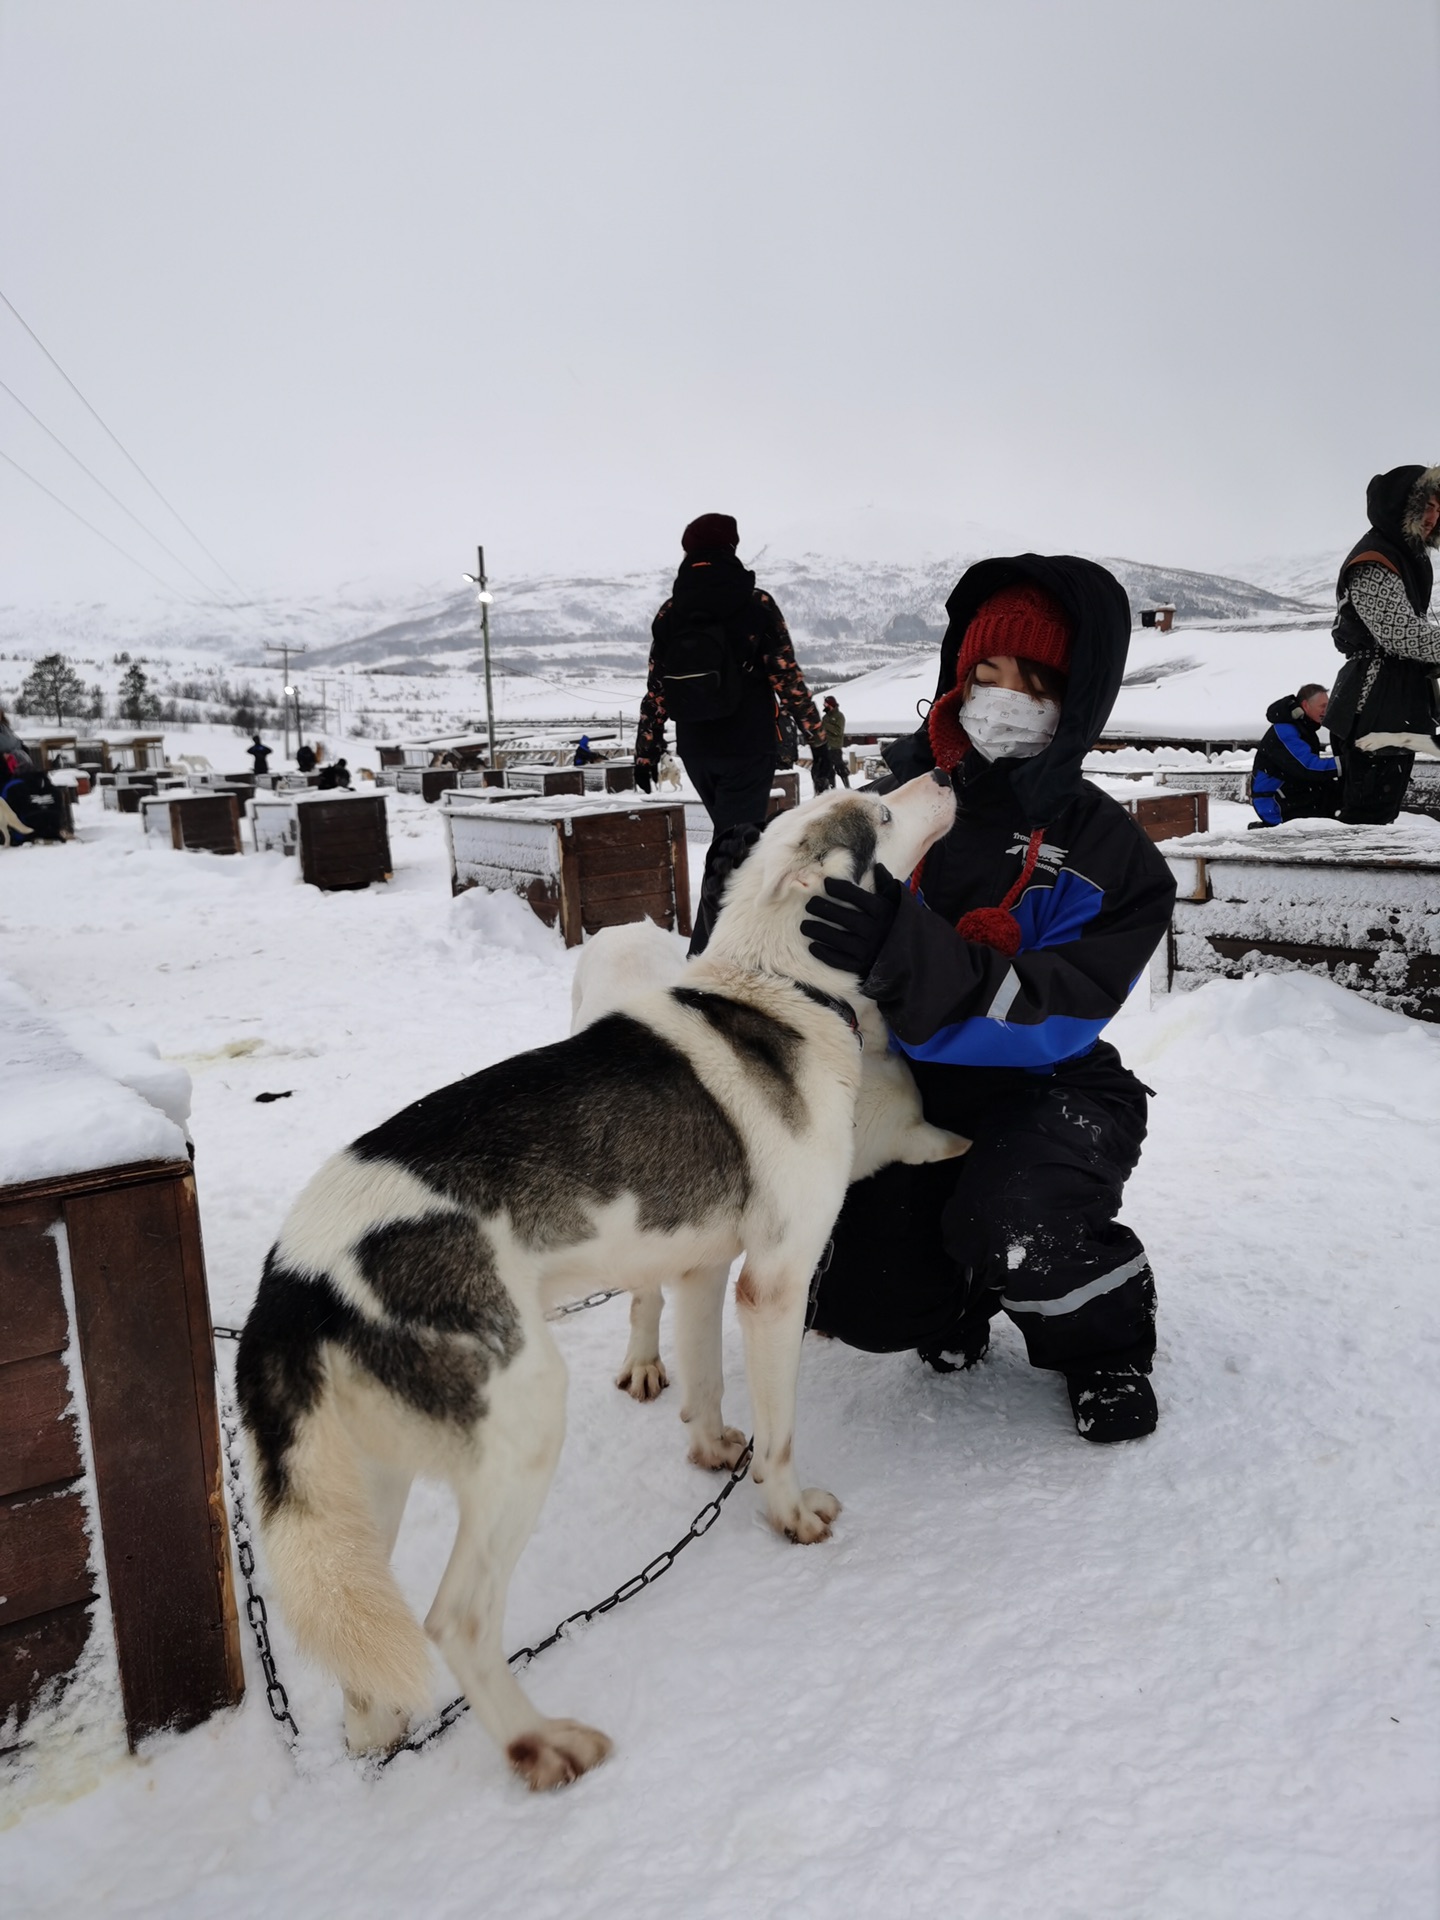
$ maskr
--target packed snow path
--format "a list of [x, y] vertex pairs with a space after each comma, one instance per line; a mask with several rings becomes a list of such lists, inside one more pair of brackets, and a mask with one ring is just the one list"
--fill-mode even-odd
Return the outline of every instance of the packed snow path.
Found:
[[[33, 1808], [0, 1836], [7, 1915], [459, 1915], [736, 1920], [736, 1916], [1302, 1916], [1309, 1920], [1417, 1920], [1436, 1911], [1440, 1720], [1435, 1649], [1440, 1035], [1312, 979], [1269, 976], [1128, 1010], [1111, 1033], [1158, 1098], [1126, 1211], [1152, 1252], [1161, 1301], [1158, 1434], [1109, 1452], [1077, 1440], [1059, 1380], [1031, 1370], [1003, 1322], [989, 1363], [971, 1375], [933, 1376], [911, 1355], [871, 1357], [811, 1338], [804, 1349], [798, 1441], [806, 1474], [846, 1503], [833, 1543], [802, 1551], [768, 1532], [748, 1486], [661, 1585], [545, 1656], [526, 1679], [542, 1708], [602, 1725], [618, 1743], [613, 1762], [564, 1793], [532, 1799], [471, 1720], [369, 1783], [343, 1758], [337, 1692], [274, 1636], [303, 1737], [298, 1778], [255, 1683], [243, 1709], [113, 1766], [70, 1803]], [[417, 801], [391, 799], [392, 886], [322, 897], [278, 856], [224, 860], [143, 846], [138, 821], [82, 804], [79, 844], [0, 855], [0, 966], [43, 1003], [150, 1037], [193, 1074], [197, 1173], [215, 1318], [239, 1322], [284, 1209], [324, 1155], [429, 1088], [566, 1032], [572, 958], [515, 900], [448, 893], [439, 820]], [[554, 1491], [513, 1586], [507, 1642], [515, 1646], [612, 1588], [674, 1539], [718, 1483], [686, 1465], [675, 1391], [640, 1407], [610, 1385], [625, 1342], [619, 1301], [556, 1327], [571, 1370], [570, 1431]], [[397, 1552], [403, 1582], [423, 1612], [449, 1547], [447, 1497], [418, 1489]], [[727, 1330], [728, 1415], [747, 1418], [738, 1335]], [[24, 1089], [7, 1089], [7, 1125], [23, 1125]]]

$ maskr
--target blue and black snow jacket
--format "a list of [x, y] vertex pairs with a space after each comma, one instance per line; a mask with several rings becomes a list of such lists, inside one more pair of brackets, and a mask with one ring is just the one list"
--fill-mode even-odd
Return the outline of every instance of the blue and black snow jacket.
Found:
[[[881, 1007], [896, 1042], [912, 1060], [936, 1065], [1046, 1073], [1091, 1051], [1166, 932], [1176, 889], [1167, 862], [1119, 804], [1081, 776], [1081, 761], [1105, 726], [1124, 668], [1130, 630], [1129, 604], [1117, 580], [1097, 564], [1075, 558], [1026, 555], [971, 567], [951, 597], [936, 698], [950, 689], [965, 627], [984, 598], [1013, 581], [1033, 580], [1065, 605], [1073, 624], [1071, 671], [1059, 729], [1045, 752], [1028, 760], [985, 763], [972, 749], [954, 772], [958, 809], [955, 825], [924, 861], [916, 892], [905, 891], [895, 924], [863, 988]], [[1023, 941], [1015, 958], [962, 938], [954, 928], [963, 913], [999, 904], [1020, 876], [1033, 827], [1044, 831], [1032, 879], [1014, 909]], [[896, 783], [913, 777], [935, 763], [924, 727], [886, 751]]]
[[1262, 821], [1271, 826], [1290, 818], [1333, 815], [1339, 803], [1338, 767], [1335, 758], [1321, 753], [1317, 725], [1307, 717], [1296, 695], [1277, 700], [1267, 709], [1266, 718], [1271, 723], [1256, 752], [1251, 775], [1252, 805]]

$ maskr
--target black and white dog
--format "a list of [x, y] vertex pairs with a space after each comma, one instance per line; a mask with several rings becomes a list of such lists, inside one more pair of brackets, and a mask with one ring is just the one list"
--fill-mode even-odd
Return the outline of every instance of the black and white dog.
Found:
[[[237, 1384], [257, 1477], [259, 1523], [275, 1589], [300, 1646], [341, 1681], [352, 1750], [388, 1749], [430, 1705], [429, 1632], [487, 1730], [533, 1789], [562, 1785], [603, 1760], [611, 1742], [595, 1728], [539, 1715], [506, 1664], [501, 1637], [508, 1581], [546, 1495], [564, 1434], [565, 1368], [543, 1316], [555, 1300], [616, 1281], [646, 1292], [676, 1282], [678, 1340], [695, 1461], [718, 1468], [738, 1460], [744, 1439], [722, 1422], [718, 1331], [728, 1267], [744, 1253], [737, 1293], [755, 1428], [754, 1468], [772, 1525], [797, 1542], [826, 1539], [840, 1504], [829, 1492], [802, 1488], [793, 1461], [795, 1395], [808, 1286], [850, 1179], [862, 1051], [837, 996], [855, 997], [857, 983], [816, 961], [798, 930], [804, 898], [833, 873], [866, 884], [877, 861], [904, 874], [950, 826], [955, 804], [947, 778], [925, 775], [885, 797], [833, 792], [776, 820], [733, 880], [710, 946], [677, 987], [648, 994], [560, 1043], [511, 1059], [423, 1098], [328, 1160], [295, 1203], [270, 1254], [239, 1349]], [[458, 1500], [458, 1533], [423, 1633], [388, 1565], [414, 1476], [446, 1480]]]

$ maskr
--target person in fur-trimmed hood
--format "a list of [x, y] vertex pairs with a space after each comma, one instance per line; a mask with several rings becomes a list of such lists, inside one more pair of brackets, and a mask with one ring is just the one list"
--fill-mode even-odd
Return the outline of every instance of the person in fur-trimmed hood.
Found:
[[1401, 809], [1416, 755], [1440, 760], [1436, 732], [1440, 711], [1440, 629], [1428, 617], [1433, 581], [1430, 550], [1440, 544], [1440, 466], [1408, 465], [1372, 477], [1365, 496], [1370, 525], [1342, 563], [1337, 584], [1337, 616], [1332, 630], [1336, 648], [1347, 657], [1331, 695], [1326, 723], [1341, 767], [1341, 821], [1388, 825]]
[[1105, 568], [1081, 559], [1027, 554], [972, 566], [951, 594], [935, 701], [924, 726], [886, 751], [895, 785], [931, 767], [949, 771], [959, 803], [955, 825], [912, 877], [879, 874], [874, 894], [835, 879], [809, 901], [804, 929], [816, 954], [859, 975], [910, 1062], [929, 1120], [973, 1139], [965, 1158], [924, 1168], [891, 1167], [851, 1188], [835, 1231], [833, 1258], [819, 1285], [816, 1326], [870, 1351], [915, 1347], [943, 1371], [985, 1353], [991, 1317], [1003, 1307], [1023, 1333], [1032, 1364], [1064, 1374], [1078, 1432], [1092, 1442], [1134, 1438], [1153, 1430], [1154, 1281], [1143, 1245], [1115, 1216], [1146, 1132], [1146, 1091], [1101, 1036], [1166, 931], [1175, 889], [1168, 865], [1116, 801], [1082, 778], [1081, 763], [1108, 719], [1124, 670], [1132, 618], [1123, 587]]

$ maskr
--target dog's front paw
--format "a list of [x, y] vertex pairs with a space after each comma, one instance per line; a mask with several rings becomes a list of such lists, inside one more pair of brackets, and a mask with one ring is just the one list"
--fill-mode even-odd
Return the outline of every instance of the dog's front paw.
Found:
[[818, 1543], [830, 1537], [832, 1524], [841, 1510], [841, 1504], [835, 1496], [821, 1489], [804, 1489], [791, 1506], [779, 1513], [771, 1510], [769, 1516], [772, 1525], [792, 1541], [802, 1544]]
[[652, 1360], [626, 1361], [615, 1381], [616, 1386], [641, 1402], [655, 1400], [668, 1385], [668, 1375], [661, 1360], [657, 1357]]
[[510, 1741], [505, 1753], [511, 1768], [524, 1780], [532, 1792], [547, 1791], [569, 1784], [606, 1760], [614, 1745], [601, 1731], [571, 1720], [557, 1719], [544, 1721], [539, 1727]]
[[346, 1690], [344, 1694], [344, 1720], [347, 1748], [354, 1756], [387, 1754], [404, 1739], [409, 1729], [409, 1715], [406, 1710], [357, 1696]]
[[717, 1438], [698, 1437], [692, 1439], [688, 1453], [690, 1463], [702, 1468], [714, 1471], [731, 1470], [737, 1465], [745, 1450], [746, 1438], [738, 1429], [723, 1426]]

